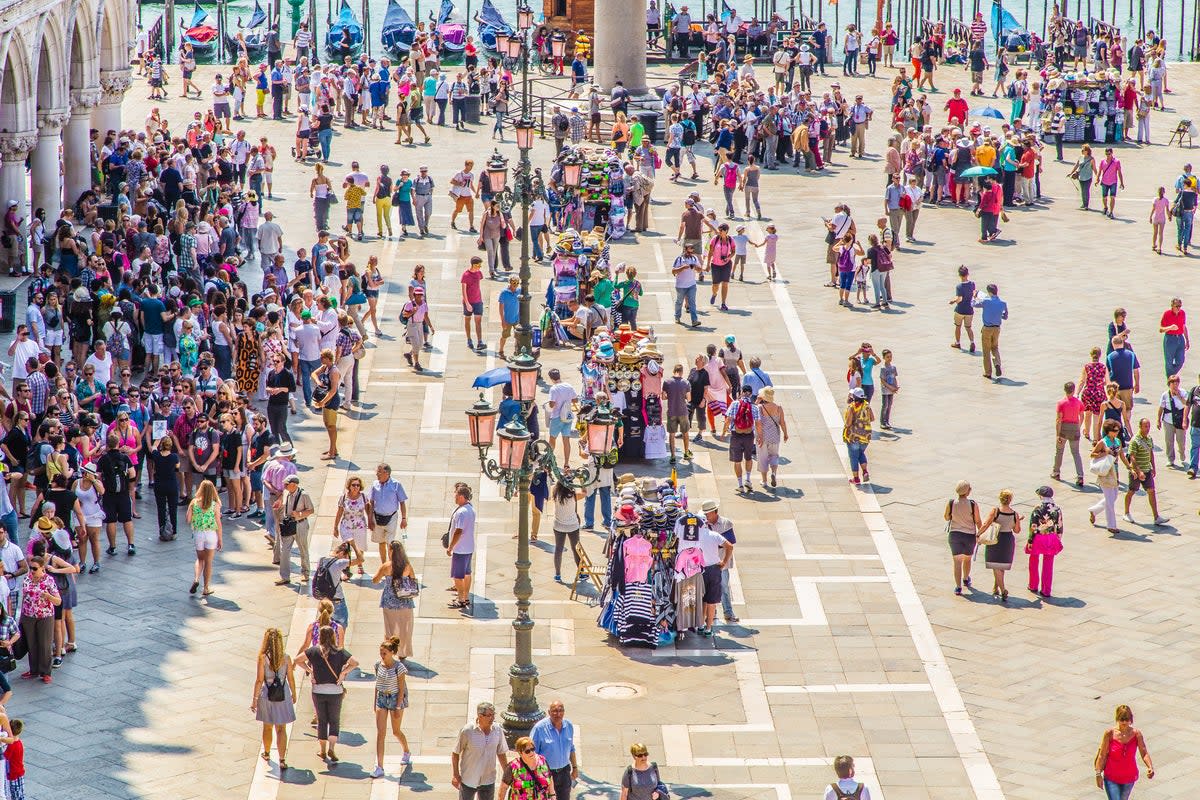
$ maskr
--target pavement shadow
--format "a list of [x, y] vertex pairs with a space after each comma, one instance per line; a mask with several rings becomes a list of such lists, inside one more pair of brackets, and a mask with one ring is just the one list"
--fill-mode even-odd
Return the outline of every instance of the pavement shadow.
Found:
[[288, 770], [278, 775], [279, 782], [283, 784], [302, 786], [314, 785], [318, 779], [316, 773], [311, 770], [289, 766]]
[[1051, 597], [1039, 597], [1038, 601], [1033, 601], [1033, 605], [1042, 604], [1056, 607], [1073, 608], [1083, 608], [1087, 606], [1087, 602], [1079, 598], [1071, 597], [1049, 596]]
[[1123, 541], [1127, 541], [1143, 543], [1149, 543], [1153, 540], [1147, 534], [1119, 529], [1116, 533], [1110, 533], [1110, 539]]

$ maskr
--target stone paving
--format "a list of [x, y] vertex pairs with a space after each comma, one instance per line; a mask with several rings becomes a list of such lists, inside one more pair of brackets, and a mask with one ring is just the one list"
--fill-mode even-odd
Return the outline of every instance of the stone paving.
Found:
[[[1162, 388], [1153, 325], [1191, 261], [1148, 254], [1148, 200], [1189, 155], [1161, 147], [1121, 149], [1128, 185], [1114, 222], [1076, 211], [1064, 165], [1047, 164], [1044, 209], [1012, 213], [1012, 247], [977, 246], [976, 221], [965, 212], [927, 209], [920, 218], [916, 243], [897, 256], [896, 309], [885, 315], [839, 308], [826, 288], [819, 217], [845, 199], [865, 230], [879, 207], [884, 125], [872, 124], [866, 161], [835, 157], [832, 177], [764, 173], [765, 212], [780, 227], [783, 281], [769, 285], [753, 256], [750, 281], [733, 286], [729, 315], [705, 307], [702, 327], [692, 332], [671, 325], [669, 265], [680, 200], [692, 186], [658, 180], [653, 232], [616, 245], [613, 257], [637, 265], [647, 289], [642, 317], [656, 326], [667, 360], [689, 360], [728, 332], [774, 376], [792, 435], [778, 492], [737, 496], [724, 448], [708, 439], [680, 474], [692, 498], [718, 497], [739, 531], [735, 592], [741, 624], [722, 627], [716, 639], [650, 652], [619, 650], [595, 626], [596, 611], [554, 583], [550, 551], [534, 556], [534, 644], [542, 704], [560, 696], [577, 727], [582, 775], [576, 797], [614, 797], [631, 741], [644, 741], [678, 795], [722, 798], [813, 797], [828, 783], [832, 757], [850, 752], [877, 799], [1094, 797], [1090, 761], [1114, 704], [1133, 704], [1161, 772], [1145, 797], [1181, 796], [1199, 772], [1190, 743], [1198, 712], [1186, 697], [1200, 681], [1183, 599], [1196, 597], [1183, 569], [1196, 525], [1184, 475], [1166, 475], [1161, 495], [1170, 528], [1133, 527], [1114, 539], [1085, 525], [1093, 491], [1058, 484], [1069, 527], [1051, 601], [1024, 593], [1020, 556], [1009, 581], [1014, 594], [1007, 609], [983, 592], [953, 597], [940, 510], [959, 477], [972, 479], [981, 505], [1009, 485], [1027, 512], [1034, 487], [1049, 480], [1054, 401], [1102, 334], [1114, 304], [1127, 306], [1143, 366], [1143, 398], [1153, 403]], [[351, 622], [347, 646], [365, 665], [348, 688], [341, 764], [332, 770], [317, 759], [305, 686], [285, 777], [258, 759], [258, 727], [248, 709], [255, 652], [268, 625], [288, 631], [290, 652], [312, 616], [312, 600], [271, 585], [275, 575], [258, 529], [234, 524], [218, 563], [217, 593], [205, 602], [187, 596], [192, 561], [188, 540], [159, 545], [147, 518], [138, 525], [139, 555], [107, 558], [102, 574], [81, 578], [80, 645], [50, 687], [19, 685], [9, 712], [26, 720], [30, 796], [47, 799], [85, 785], [88, 798], [393, 798], [419, 792], [450, 798], [449, 755], [456, 731], [479, 700], [507, 701], [515, 511], [479, 473], [461, 414], [473, 398], [469, 381], [497, 360], [466, 351], [457, 315], [457, 275], [475, 248], [468, 234], [447, 231], [447, 200], [438, 191], [432, 240], [355, 244], [356, 260], [378, 253], [389, 281], [380, 312], [393, 320], [413, 263], [428, 265], [436, 333], [431, 370], [418, 377], [404, 368], [394, 320], [365, 360], [365, 403], [342, 422], [341, 460], [332, 467], [316, 459], [325, 437], [308, 416], [299, 425], [304, 487], [320, 498], [314, 553], [325, 545], [343, 480], [387, 458], [411, 494], [408, 548], [423, 579], [405, 726], [415, 763], [405, 771], [391, 742], [385, 780], [367, 778], [374, 754], [370, 667], [383, 629], [374, 588], [359, 581], [348, 592]], [[838, 420], [845, 357], [863, 340], [894, 350], [903, 388], [894, 417], [899, 429], [871, 445], [873, 491], [848, 486]], [[997, 281], [1013, 312], [1001, 340], [1006, 380], [984, 382], [976, 357], [948, 349], [954, 269], [965, 261], [980, 284]], [[365, 172], [428, 163], [443, 188], [465, 154], [481, 163], [493, 145], [479, 132], [437, 131], [431, 147], [393, 148], [391, 133], [337, 132], [331, 175], [336, 179], [360, 153]], [[453, 482], [463, 478], [477, 486], [482, 524], [473, 620], [444, 608], [447, 560], [438, 548]], [[273, 208], [283, 218], [288, 249], [314, 241], [305, 170], [295, 170], [281, 146]], [[1172, 103], [1194, 105], [1200, 71], [1174, 67]], [[884, 80], [842, 80], [882, 109]], [[254, 121], [247, 131], [286, 143], [290, 127]], [[636, 698], [608, 699], [596, 690], [611, 681], [634, 685]], [[130, 126], [149, 110], [136, 86], [124, 108]], [[172, 99], [163, 107], [172, 120], [203, 105]], [[570, 367], [573, 351], [547, 352], [543, 364]], [[1175, 123], [1170, 113], [1154, 123], [1160, 142]], [[487, 323], [494, 328], [496, 283], [489, 283]], [[585, 548], [597, 558], [602, 540], [585, 532]], [[708, 204], [720, 200], [714, 186], [699, 184]]]

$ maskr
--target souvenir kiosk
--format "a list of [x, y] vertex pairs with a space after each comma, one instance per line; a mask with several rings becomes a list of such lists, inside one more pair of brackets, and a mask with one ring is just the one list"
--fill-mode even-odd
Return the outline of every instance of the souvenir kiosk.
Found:
[[1068, 143], [1092, 143], [1099, 144], [1122, 141], [1125, 134], [1123, 130], [1123, 115], [1119, 107], [1120, 84], [1114, 73], [1066, 73], [1047, 81], [1048, 88], [1042, 94], [1042, 130], [1044, 139], [1049, 133], [1056, 103], [1061, 102], [1066, 116], [1063, 142]]

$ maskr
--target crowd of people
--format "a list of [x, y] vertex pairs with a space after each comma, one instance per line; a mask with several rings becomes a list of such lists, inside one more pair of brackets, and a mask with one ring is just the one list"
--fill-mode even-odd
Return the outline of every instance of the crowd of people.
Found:
[[[229, 526], [262, 527], [282, 587], [293, 587], [293, 554], [299, 557], [299, 587], [318, 601], [316, 616], [292, 656], [278, 627], [264, 633], [249, 706], [262, 726], [262, 757], [287, 770], [287, 726], [297, 720], [297, 671], [309, 675], [320, 756], [336, 765], [345, 680], [362, 664], [344, 647], [350, 619], [345, 593], [356, 577], [378, 584], [384, 633], [374, 665], [375, 777], [382, 777], [389, 734], [412, 761], [403, 726], [418, 580], [405, 548], [408, 494], [384, 462], [371, 482], [352, 473], [338, 499], [330, 552], [310, 553], [319, 487], [304, 487], [288, 423], [301, 414], [319, 414], [328, 439], [322, 459], [337, 462], [339, 425], [360, 398], [359, 361], [381, 330], [378, 302], [386, 265], [352, 256], [356, 240], [427, 238], [438, 192], [449, 193], [451, 229], [473, 234], [479, 249], [459, 279], [467, 349], [505, 356], [520, 296], [509, 243], [527, 233], [537, 261], [549, 258], [551, 236], [566, 228], [561, 156], [546, 166], [545, 195], [534, 200], [527, 232], [501, 207], [486, 172], [471, 158], [441, 187], [424, 164], [329, 173], [335, 129], [396, 128], [396, 146], [468, 126], [467, 97], [480, 96], [494, 137], [503, 141], [512, 101], [513, 73], [469, 44], [463, 70], [443, 69], [435, 47], [417, 47], [403, 63], [363, 56], [332, 65], [271, 57], [255, 66], [245, 57], [205, 89], [194, 84], [195, 57], [184, 49], [181, 93], [211, 98], [211, 109], [176, 120], [154, 107], [141, 129], [92, 132], [96, 184], [51, 221], [36, 209], [27, 226], [10, 205], [5, 230], [30, 244], [28, 310], [8, 351], [13, 364], [0, 451], [8, 490], [0, 493], [0, 643], [29, 662], [21, 677], [48, 683], [77, 649], [73, 609], [105, 558], [137, 556], [133, 525], [153, 493], [159, 539], [175, 541], [182, 505], [196, 555], [190, 596], [217, 592], [213, 575]], [[586, 142], [610, 148], [625, 173], [626, 200], [643, 232], [657, 174], [697, 185], [683, 204], [670, 263], [676, 324], [727, 326], [752, 249], [761, 249], [765, 277], [777, 279], [780, 233], [772, 223], [757, 237], [738, 221], [761, 220], [762, 171], [824, 172], [836, 156], [865, 159], [871, 125], [887, 127], [880, 210], [862, 230], [845, 202], [824, 220], [828, 279], [841, 307], [891, 311], [894, 275], [922, 215], [969, 208], [980, 221], [980, 244], [996, 240], [1014, 208], [1039, 209], [1048, 141], [1062, 162], [1061, 108], [1044, 128], [1042, 94], [1061, 84], [1066, 53], [1128, 72], [1153, 109], [1161, 109], [1166, 78], [1155, 39], [1139, 40], [1124, 66], [1120, 40], [1055, 32], [1055, 64], [997, 72], [995, 88], [1012, 102], [1007, 118], [978, 118], [960, 87], [932, 100], [956, 55], [936, 35], [913, 43], [911, 63], [895, 56], [901, 39], [891, 25], [870, 33], [849, 25], [842, 37], [842, 77], [858, 76], [861, 50], [871, 75], [894, 68], [884, 110], [824, 79], [836, 39], [822, 23], [811, 37], [784, 34], [765, 68], [749, 53], [739, 61], [731, 23], [708, 19], [696, 76], [662, 95], [663, 157], [620, 82], [609, 91], [585, 83], [587, 50], [574, 50], [571, 95], [549, 120], [557, 151]], [[1156, 505], [1154, 426], [1163, 432], [1168, 463], [1194, 478], [1200, 467], [1200, 386], [1182, 391], [1180, 373], [1190, 341], [1180, 300], [1160, 320], [1167, 382], [1154, 419], [1130, 419], [1141, 376], [1123, 311], [1058, 405], [1053, 480], [1070, 449], [1078, 488], [1086, 483], [1081, 437], [1091, 444], [1089, 469], [1103, 495], [1089, 513], [1116, 533], [1120, 466], [1126, 467], [1125, 522], [1138, 489], [1146, 490], [1154, 525], [1166, 524]], [[725, 449], [740, 495], [777, 491], [787, 411], [772, 382], [768, 353], [746, 355], [731, 332], [668, 369], [660, 383], [671, 464], [691, 461], [697, 442]], [[981, 509], [963, 480], [944, 509], [957, 594], [970, 593], [974, 552], [984, 546], [995, 597], [1005, 604], [1018, 536], [1025, 536], [1030, 591], [1049, 599], [1065, 521], [1050, 485], [1037, 488], [1040, 503], [1025, 520], [1005, 488], [991, 509]], [[481, 703], [453, 747], [452, 780], [466, 798], [497, 783], [512, 797], [568, 798], [579, 768], [563, 703], [557, 701], [510, 758], [490, 703]], [[867, 454], [876, 427], [890, 431], [901, 379], [892, 352], [863, 343], [849, 356], [842, 433], [854, 486], [872, 483]], [[531, 491], [538, 516], [552, 502], [556, 580], [566, 543], [612, 514], [612, 475], [582, 493], [542, 478]], [[633, 265], [597, 277], [593, 293], [574, 301], [566, 327], [582, 344], [622, 320], [636, 327], [641, 288]], [[954, 348], [976, 350], [973, 316], [980, 309], [984, 378], [1001, 380], [1000, 332], [1010, 310], [993, 283], [981, 298], [965, 266], [953, 296]], [[473, 614], [472, 563], [476, 547], [471, 487], [459, 483], [448, 522], [451, 609]], [[1187, 256], [1198, 190], [1189, 164], [1151, 205], [1152, 248], [1161, 255], [1165, 225], [1176, 222], [1177, 251]], [[275, 169], [308, 169], [316, 242], [299, 242], [265, 205], [275, 197]], [[400, 310], [409, 365], [419, 373], [435, 329], [425, 267], [417, 264]], [[1086, 144], [1070, 170], [1088, 210], [1092, 183], [1100, 183], [1104, 216], [1114, 218], [1125, 175], [1112, 147], [1098, 160]], [[565, 464], [575, 452], [569, 409], [583, 388], [552, 369], [550, 440], [561, 438]], [[652, 799], [662, 783], [644, 745], [634, 743], [621, 797]], [[690, 61], [690, 17], [686, 6], [649, 26]], [[1132, 714], [1105, 739], [1121, 745], [1122, 770], [1097, 758], [1097, 782], [1127, 783]], [[870, 797], [843, 756], [826, 797]], [[167, 67], [151, 56], [140, 67], [155, 99], [167, 103]], [[505, 282], [493, 331], [483, 331], [485, 278]], [[974, 39], [961, 52], [971, 98], [985, 94]], [[248, 137], [235, 123], [264, 117], [279, 122], [282, 139]], [[5, 721], [9, 782], [18, 779], [20, 721]], [[725, 562], [718, 598], [727, 622], [734, 621]], [[724, 200], [707, 206], [700, 191], [710, 179]], [[373, 545], [382, 565], [369, 577], [364, 562]], [[708, 309], [696, 294], [708, 282]]]

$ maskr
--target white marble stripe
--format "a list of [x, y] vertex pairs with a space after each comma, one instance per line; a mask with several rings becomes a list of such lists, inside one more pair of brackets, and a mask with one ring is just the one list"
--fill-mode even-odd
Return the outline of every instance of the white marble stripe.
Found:
[[[972, 721], [892, 532], [868, 483], [856, 490], [854, 496], [867, 523], [918, 653], [921, 658], [934, 693], [977, 800], [1004, 800], [1005, 795]], [[772, 284], [770, 288], [799, 361], [809, 376], [817, 403], [831, 440], [843, 463], [848, 469], [848, 459], [841, 441], [842, 418], [829, 384], [786, 286]]]
[[769, 694], [843, 694], [866, 693], [898, 693], [929, 692], [933, 690], [931, 685], [926, 683], [917, 683], [897, 684], [879, 683], [881, 684], [844, 684], [780, 685], [767, 686], [765, 691]]

